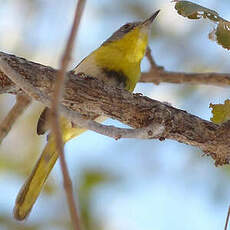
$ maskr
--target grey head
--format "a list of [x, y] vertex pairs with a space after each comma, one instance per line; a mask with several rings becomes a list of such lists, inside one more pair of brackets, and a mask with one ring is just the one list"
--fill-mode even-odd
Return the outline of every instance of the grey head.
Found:
[[147, 25], [147, 26], [151, 24], [158, 14], [159, 14], [160, 10], [158, 10], [152, 15], [150, 17], [143, 21], [131, 22], [127, 23], [122, 26], [109, 37], [106, 41], [102, 43], [102, 46], [114, 41], [115, 41], [121, 38], [130, 31], [137, 27], [141, 25]]
[[137, 22], [127, 23], [121, 27], [110, 36], [106, 41], [102, 43], [102, 46], [114, 41], [115, 41], [121, 38], [130, 31], [142, 23], [141, 21]]

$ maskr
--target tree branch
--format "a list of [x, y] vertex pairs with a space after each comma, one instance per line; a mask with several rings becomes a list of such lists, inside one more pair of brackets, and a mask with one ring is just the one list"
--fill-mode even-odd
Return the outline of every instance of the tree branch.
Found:
[[141, 82], [151, 82], [157, 85], [163, 82], [168, 83], [174, 83], [181, 84], [179, 83], [199, 84], [209, 85], [220, 86], [229, 86], [230, 84], [230, 74], [224, 73], [191, 73], [175, 72], [165, 71], [163, 67], [157, 65], [152, 56], [150, 47], [148, 45], [146, 52], [146, 56], [148, 59], [151, 67], [149, 71], [142, 74], [140, 81]]
[[0, 128], [0, 144], [1, 144], [3, 140], [7, 135], [11, 129], [14, 123], [30, 104], [31, 100], [30, 97], [27, 96], [23, 94], [18, 94], [16, 98], [16, 102], [15, 104], [2, 122], [1, 121]]
[[[98, 80], [87, 77], [78, 77], [69, 71], [65, 91], [64, 97], [61, 102], [62, 106], [66, 106], [70, 114], [66, 113], [61, 109], [61, 113], [65, 116], [73, 120], [73, 111], [80, 113], [84, 118], [93, 119], [99, 115], [107, 116], [120, 121], [134, 128], [142, 128], [150, 126], [159, 125], [164, 127], [162, 134], [154, 137], [161, 140], [170, 139], [187, 144], [198, 147], [214, 159], [216, 165], [220, 165], [229, 163], [230, 157], [230, 145], [229, 141], [230, 135], [230, 121], [219, 126], [183, 111], [155, 100], [136, 94], [132, 94], [122, 89], [111, 87]], [[52, 95], [56, 74], [56, 70], [43, 71], [40, 65], [9, 55], [5, 54], [1, 55], [0, 69], [4, 70], [1, 64], [6, 63], [13, 70], [20, 75], [24, 84], [29, 82], [33, 87], [44, 95], [49, 99]], [[34, 99], [42, 101], [39, 97]]]
[[[152, 68], [147, 72], [143, 72], [141, 78], [139, 82], [152, 83], [156, 84], [165, 83], [170, 83], [179, 84], [183, 83], [188, 84], [200, 84], [218, 86], [222, 87], [226, 87], [230, 85], [230, 73], [218, 73], [214, 72], [200, 73], [190, 73], [166, 71], [162, 67], [158, 66], [159, 67]], [[11, 59], [11, 65], [14, 65], [13, 62], [16, 62], [14, 67], [21, 71], [25, 71], [32, 75], [33, 69], [39, 70], [39, 74], [44, 74], [48, 77], [52, 79], [53, 75], [56, 70], [48, 66], [46, 66], [36, 63], [28, 61], [23, 58], [16, 57], [16, 56], [0, 52], [0, 57], [7, 57]], [[18, 89], [14, 83], [0, 70], [0, 94], [7, 93], [17, 93]], [[19, 68], [18, 64], [21, 60], [20, 66]]]
[[143, 73], [139, 82], [151, 83], [149, 82], [151, 82], [158, 85], [158, 84], [163, 83], [167, 83], [182, 84], [180, 83], [189, 84], [200, 84], [218, 86], [223, 87], [230, 86], [230, 74], [228, 73], [217, 73], [213, 72], [201, 73], [191, 73], [175, 72], [165, 71], [162, 67], [158, 67], [158, 71], [156, 71], [156, 68], [152, 69], [148, 72]]
[[[103, 125], [93, 120], [87, 120], [78, 112], [70, 110], [63, 105], [59, 105], [59, 109], [62, 114], [67, 118], [73, 121], [79, 127], [91, 130], [104, 135], [111, 137], [115, 139], [124, 138], [140, 138], [144, 139], [149, 138], [159, 138], [162, 134], [164, 130], [164, 125], [151, 124], [145, 128], [129, 129], [117, 128], [113, 126], [109, 126]], [[33, 86], [30, 82], [24, 80], [23, 76], [21, 75], [8, 65], [4, 60], [0, 58], [0, 64], [2, 71], [8, 75], [23, 91], [35, 99], [39, 101], [48, 107], [52, 107], [52, 103], [50, 97], [46, 95], [41, 91]], [[99, 115], [94, 115], [93, 118], [95, 118]]]

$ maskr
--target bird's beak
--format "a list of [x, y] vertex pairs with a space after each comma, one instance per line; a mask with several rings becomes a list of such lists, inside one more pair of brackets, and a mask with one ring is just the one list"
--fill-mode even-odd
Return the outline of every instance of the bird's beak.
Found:
[[159, 10], [154, 13], [154, 14], [144, 21], [143, 21], [142, 25], [143, 25], [147, 26], [151, 24], [157, 16], [159, 14], [160, 10]]

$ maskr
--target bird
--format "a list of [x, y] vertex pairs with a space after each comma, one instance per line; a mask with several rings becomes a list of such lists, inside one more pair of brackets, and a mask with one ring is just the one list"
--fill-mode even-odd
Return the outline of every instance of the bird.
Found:
[[[109, 85], [125, 89], [131, 92], [133, 91], [140, 77], [141, 73], [140, 65], [148, 46], [152, 23], [160, 11], [158, 10], [146, 19], [142, 21], [127, 23], [122, 26], [116, 31], [99, 47], [82, 60], [72, 71], [76, 76], [82, 73], [86, 75], [100, 80]], [[24, 220], [29, 214], [40, 193], [47, 178], [58, 158], [58, 153], [55, 144], [54, 135], [49, 134], [47, 143], [40, 157], [36, 163], [31, 173], [20, 190], [15, 201], [14, 212], [14, 217], [18, 220]], [[78, 136], [87, 130], [72, 125], [72, 122], [61, 116], [60, 121], [60, 126], [62, 133], [63, 142], [66, 143], [71, 139]], [[41, 114], [37, 126], [37, 134], [41, 135], [50, 129], [50, 112], [49, 108], [45, 108]], [[104, 117], [97, 117], [96, 121], [101, 122], [106, 119]]]

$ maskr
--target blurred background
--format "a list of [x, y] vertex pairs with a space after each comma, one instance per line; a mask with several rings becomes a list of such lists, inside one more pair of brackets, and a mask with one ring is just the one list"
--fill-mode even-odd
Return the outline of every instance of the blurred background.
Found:
[[[116, 140], [88, 131], [78, 138], [71, 141], [66, 145], [66, 157], [79, 207], [85, 230], [125, 230], [176, 229], [180, 230], [209, 229], [223, 229], [230, 200], [230, 179], [229, 166], [216, 168], [209, 157], [201, 157], [202, 153], [199, 149], [169, 140], [161, 142], [157, 140]], [[96, 48], [124, 23], [147, 18], [157, 9], [162, 9], [153, 27], [150, 45], [156, 63], [171, 71], [202, 72], [208, 71], [229, 72], [230, 57], [228, 52], [208, 39], [208, 34], [215, 26], [206, 20], [189, 20], [177, 15], [173, 4], [168, 0], [88, 0], [85, 9], [73, 56], [72, 67]], [[21, 224], [13, 219], [12, 212], [17, 193], [27, 177], [46, 142], [46, 136], [36, 136], [36, 124], [43, 107], [35, 101], [18, 121], [0, 147], [0, 230], [24, 229], [35, 230], [54, 230], [71, 229], [69, 215], [58, 161], [42, 193], [27, 220]], [[30, 60], [57, 68], [72, 23], [76, 0], [0, 0], [0, 50], [9, 53], [24, 57]], [[202, 85], [196, 86], [165, 84], [156, 85], [139, 83], [135, 91], [161, 101], [167, 102], [178, 108], [182, 109], [208, 120], [212, 117], [208, 103], [223, 103], [229, 96], [229, 89]], [[194, 2], [215, 10], [226, 19], [230, 19], [229, 0], [220, 0], [198, 1]], [[15, 95], [0, 95], [0, 121], [4, 117], [15, 102]], [[145, 57], [141, 69], [147, 72], [149, 65]], [[108, 120], [104, 123], [125, 127], [117, 121]]]

